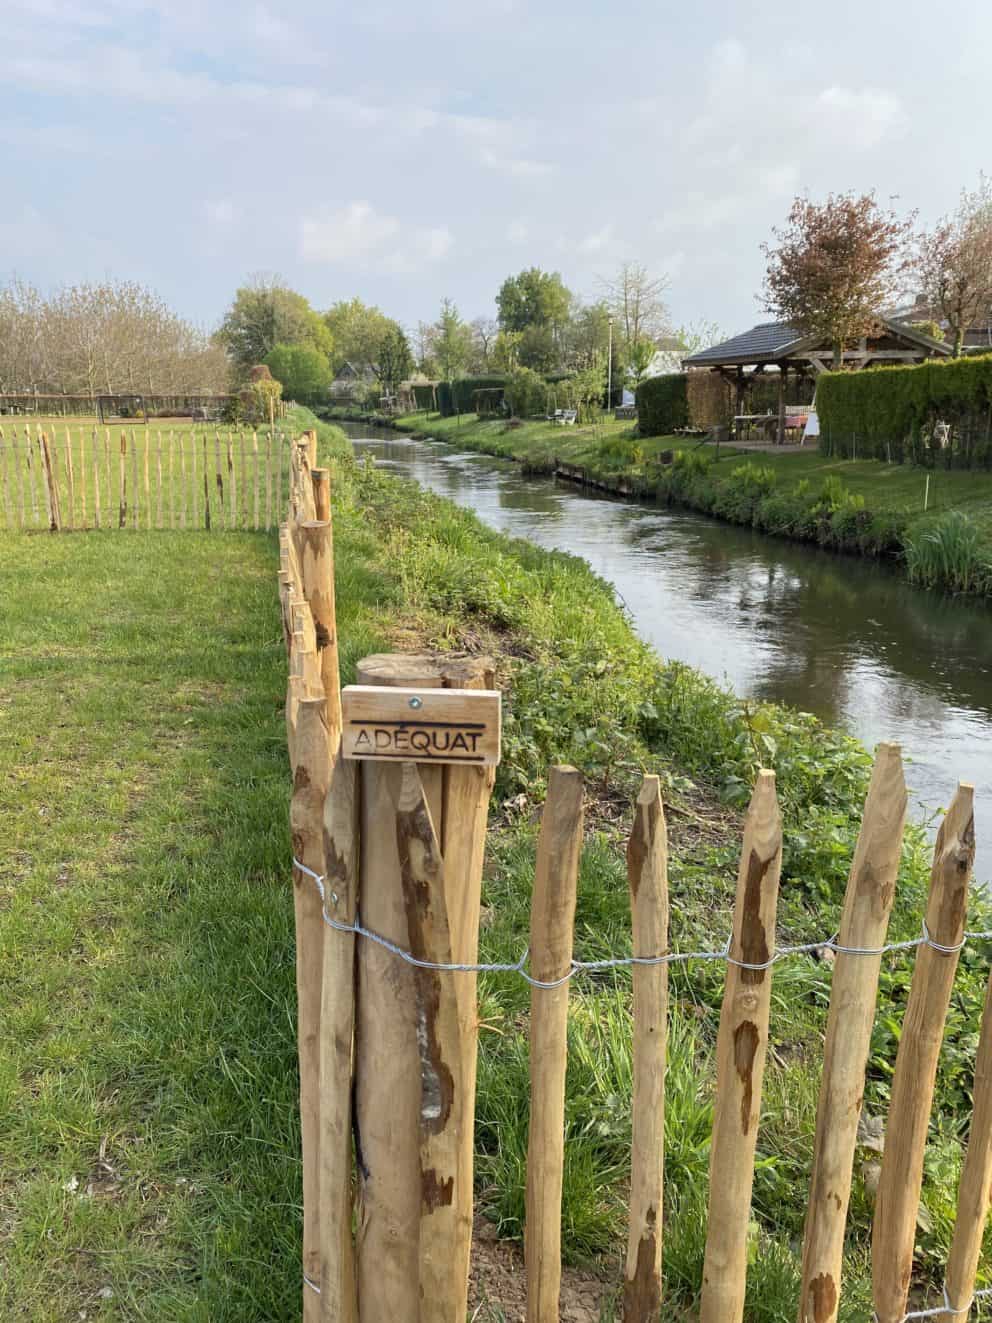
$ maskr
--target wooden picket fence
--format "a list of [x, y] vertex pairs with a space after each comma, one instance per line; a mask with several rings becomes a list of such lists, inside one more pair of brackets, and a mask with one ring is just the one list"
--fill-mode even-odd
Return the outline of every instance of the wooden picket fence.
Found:
[[274, 427], [257, 430], [204, 428], [106, 427], [48, 425], [0, 425], [0, 519], [7, 530], [154, 529], [271, 529], [288, 495], [290, 443], [286, 433]]
[[[491, 768], [357, 761], [340, 756], [341, 716], [329, 479], [316, 465], [316, 437], [307, 433], [292, 446], [288, 520], [281, 526], [280, 601], [289, 665], [286, 712], [291, 765], [304, 1204], [302, 1309], [306, 1323], [464, 1323], [468, 1298], [477, 1030], [476, 975], [483, 968], [529, 979], [531, 1087], [525, 1238], [527, 1323], [558, 1323], [564, 1117], [570, 977], [583, 969], [573, 958], [573, 926], [583, 829], [582, 780], [573, 768], [552, 768], [539, 837], [527, 964], [478, 967], [480, 891]], [[982, 1238], [992, 1196], [992, 982], [977, 1050], [974, 1112], [942, 1305], [907, 1315], [927, 1130], [939, 1054], [965, 923], [975, 844], [971, 786], [961, 784], [937, 835], [923, 935], [918, 942], [886, 945], [908, 801], [898, 746], [881, 745], [875, 762], [837, 938], [825, 940], [835, 958], [802, 1260], [800, 1323], [834, 1323], [841, 1305], [843, 1243], [882, 956], [890, 949], [915, 948], [916, 962], [895, 1065], [872, 1243], [874, 1309], [879, 1323], [922, 1317], [967, 1318], [972, 1306]], [[718, 1037], [707, 1238], [699, 1323], [739, 1323], [743, 1316], [753, 1173], [776, 959], [807, 959], [813, 947], [779, 948], [775, 930], [783, 835], [772, 771], [761, 771], [745, 818], [731, 940], [726, 951], [695, 954], [726, 961], [726, 983]], [[633, 1075], [630, 1207], [623, 1312], [626, 1323], [660, 1318], [668, 962], [694, 957], [668, 951], [668, 847], [659, 780], [648, 775], [637, 800], [627, 854], [635, 958], [611, 963], [633, 967]], [[414, 688], [492, 688], [492, 666], [479, 658], [384, 656], [359, 662], [359, 683]]]

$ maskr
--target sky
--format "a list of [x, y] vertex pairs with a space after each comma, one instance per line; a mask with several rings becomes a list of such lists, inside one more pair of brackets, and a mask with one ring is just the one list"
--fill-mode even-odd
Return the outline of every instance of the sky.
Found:
[[992, 166], [987, 85], [992, 48], [992, 4], [936, 8], [930, 0], [904, 0], [896, 7], [847, 0], [684, 5], [661, 0], [423, 0], [415, 7], [386, 0], [267, 0], [0, 0], [4, 54], [0, 84], [0, 278], [15, 274], [42, 287], [112, 276], [148, 284], [183, 315], [209, 329], [219, 323], [236, 287], [254, 273], [277, 273], [320, 308], [356, 295], [409, 326], [435, 317], [441, 297], [453, 298], [464, 318], [494, 315], [494, 296], [504, 276], [534, 264], [559, 272], [576, 293], [592, 299], [621, 262], [632, 259], [669, 278], [668, 301], [675, 325], [713, 323], [733, 334], [761, 319], [762, 245], [798, 192], [868, 191], [931, 224]]

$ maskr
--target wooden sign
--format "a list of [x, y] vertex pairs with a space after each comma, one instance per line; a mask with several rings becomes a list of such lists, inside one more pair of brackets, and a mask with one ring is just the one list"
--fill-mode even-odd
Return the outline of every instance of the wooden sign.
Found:
[[342, 690], [342, 755], [347, 758], [391, 761], [398, 760], [443, 764], [497, 765], [500, 759], [501, 695], [499, 691], [430, 688], [416, 689], [353, 685]]

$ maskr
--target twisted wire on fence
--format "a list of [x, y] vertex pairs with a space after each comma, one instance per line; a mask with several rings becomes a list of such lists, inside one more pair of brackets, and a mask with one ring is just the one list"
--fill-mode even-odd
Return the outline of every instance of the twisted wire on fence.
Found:
[[961, 942], [953, 946], [943, 945], [932, 938], [924, 919], [920, 937], [889, 943], [877, 948], [850, 947], [840, 944], [838, 932], [823, 940], [779, 947], [766, 961], [759, 963], [740, 961], [731, 955], [732, 937], [720, 949], [614, 957], [587, 961], [571, 959], [569, 970], [557, 980], [547, 981], [535, 979], [526, 968], [529, 954], [527, 949], [516, 962], [445, 963], [424, 960], [385, 937], [363, 926], [360, 922], [343, 923], [326, 912], [325, 876], [316, 873], [294, 857], [293, 866], [314, 881], [321, 898], [323, 919], [332, 929], [367, 939], [414, 967], [431, 971], [450, 973], [511, 973], [519, 976], [533, 988], [550, 990], [558, 988], [580, 973], [594, 973], [613, 969], [664, 965], [694, 961], [722, 960], [741, 969], [763, 971], [785, 958], [822, 951], [858, 956], [875, 956], [927, 946], [942, 954], [955, 955], [970, 942], [992, 941], [992, 930], [966, 931]]

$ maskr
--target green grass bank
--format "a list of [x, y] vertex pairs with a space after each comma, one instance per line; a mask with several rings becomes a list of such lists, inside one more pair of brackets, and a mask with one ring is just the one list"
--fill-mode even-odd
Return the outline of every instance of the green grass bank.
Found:
[[615, 493], [675, 503], [776, 536], [810, 542], [839, 552], [896, 559], [919, 587], [992, 596], [992, 474], [983, 470], [925, 469], [914, 466], [822, 456], [816, 448], [784, 454], [743, 451], [731, 445], [715, 446], [680, 437], [640, 437], [630, 423], [608, 419], [596, 424], [564, 427], [540, 420], [508, 426], [506, 422], [469, 415], [457, 417], [417, 414], [384, 421], [411, 434], [437, 437], [464, 448], [517, 460], [531, 472], [566, 476]]
[[[0, 1036], [0, 1314], [34, 1323], [75, 1320], [281, 1321], [298, 1318], [300, 1202], [295, 1066], [293, 936], [283, 712], [285, 665], [276, 604], [274, 534], [114, 533], [0, 536], [0, 710], [5, 738], [0, 744], [0, 998], [7, 1032]], [[758, 764], [776, 768], [786, 833], [779, 936], [792, 943], [835, 930], [870, 761], [855, 741], [781, 707], [743, 703], [698, 673], [661, 660], [636, 638], [608, 589], [581, 561], [504, 539], [446, 501], [355, 462], [339, 431], [320, 427], [322, 454], [334, 469], [339, 624], [346, 681], [365, 652], [424, 646], [493, 652], [508, 699], [484, 890], [482, 960], [515, 959], [526, 944], [538, 816], [548, 764], [571, 760], [586, 772], [589, 805], [575, 944], [580, 959], [630, 952], [624, 845], [633, 794], [644, 770], [663, 776], [672, 841], [672, 945], [685, 949], [722, 947], [729, 927], [742, 809]], [[748, 1323], [793, 1319], [830, 970], [805, 956], [775, 966], [772, 1035], [756, 1174]], [[630, 1136], [630, 978], [624, 971], [572, 984], [563, 1242], [569, 1261], [594, 1265], [607, 1295], [621, 1273]], [[704, 1249], [707, 1167], [722, 970], [714, 963], [673, 969], [664, 1252], [668, 1316], [693, 1319]], [[506, 1237], [521, 1234], [526, 1146], [528, 989], [519, 979], [483, 978], [477, 1148], [480, 1205]], [[962, 956], [931, 1130], [917, 1266], [920, 1282], [938, 1282], [946, 1258], [972, 1086], [971, 1069], [989, 953], [969, 947]], [[865, 1107], [883, 1116], [912, 960], [886, 958]], [[852, 1209], [845, 1323], [867, 1317], [871, 1155], [860, 1154]], [[917, 935], [929, 861], [921, 831], [907, 833], [892, 937]], [[495, 1298], [477, 1316], [494, 1322], [503, 1316]]]

